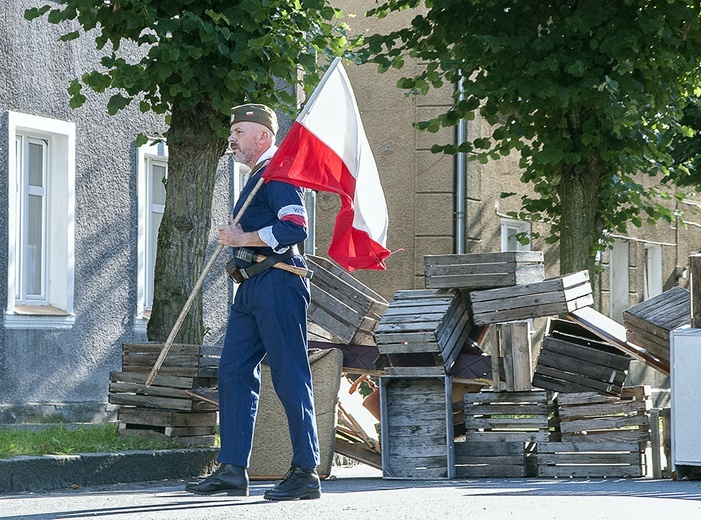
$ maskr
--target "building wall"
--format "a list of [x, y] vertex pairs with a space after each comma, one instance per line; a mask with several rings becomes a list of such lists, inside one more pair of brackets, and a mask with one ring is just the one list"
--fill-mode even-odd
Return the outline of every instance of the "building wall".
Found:
[[[80, 109], [71, 110], [66, 90], [69, 81], [98, 65], [94, 43], [86, 37], [69, 42], [58, 42], [58, 37], [70, 28], [65, 24], [59, 28], [42, 18], [29, 22], [22, 17], [26, 8], [44, 4], [44, 0], [0, 0], [0, 130], [0, 247], [0, 301], [7, 302], [8, 211], [7, 207], [8, 179], [8, 110], [76, 123], [76, 130], [74, 326], [68, 330], [0, 328], [0, 423], [22, 420], [22, 415], [36, 413], [61, 415], [72, 420], [90, 420], [105, 413], [110, 372], [121, 367], [121, 344], [147, 339], [135, 322], [137, 275], [137, 196], [135, 139], [138, 133], [157, 135], [165, 130], [163, 117], [142, 113], [133, 105], [110, 118], [106, 108], [108, 96], [85, 92], [88, 99]], [[205, 315], [210, 332], [204, 342], [215, 343], [221, 339], [230, 301], [230, 287], [216, 266], [205, 285]], [[211, 250], [216, 247], [214, 226], [226, 220], [229, 204], [232, 162], [223, 158], [217, 178]], [[130, 57], [138, 56], [137, 49], [126, 46], [121, 51]]]

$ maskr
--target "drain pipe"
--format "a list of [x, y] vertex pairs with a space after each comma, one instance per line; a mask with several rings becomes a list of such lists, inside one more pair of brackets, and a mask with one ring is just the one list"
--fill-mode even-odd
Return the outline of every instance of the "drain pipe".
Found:
[[[454, 217], [454, 254], [465, 254], [466, 220], [467, 173], [466, 160], [466, 154], [463, 152], [458, 152], [455, 157], [454, 168], [455, 216]], [[460, 119], [456, 127], [455, 136], [456, 145], [459, 146], [467, 140], [467, 124], [465, 119]], [[456, 83], [456, 98], [459, 102], [464, 99], [464, 92], [462, 82], [462, 76]]]

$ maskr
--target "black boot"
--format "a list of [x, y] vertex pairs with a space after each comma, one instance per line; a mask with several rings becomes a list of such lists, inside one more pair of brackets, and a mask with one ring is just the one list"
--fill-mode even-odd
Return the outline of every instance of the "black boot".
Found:
[[198, 483], [191, 482], [185, 486], [185, 490], [192, 493], [203, 495], [212, 495], [222, 493], [234, 496], [248, 496], [248, 491], [249, 481], [246, 468], [229, 464], [221, 464], [219, 468], [213, 473]]
[[282, 481], [277, 484], [274, 488], [266, 491], [264, 495], [264, 499], [273, 500], [315, 499], [321, 498], [321, 486], [319, 478], [315, 468], [309, 469], [303, 469], [296, 466], [292, 466]]

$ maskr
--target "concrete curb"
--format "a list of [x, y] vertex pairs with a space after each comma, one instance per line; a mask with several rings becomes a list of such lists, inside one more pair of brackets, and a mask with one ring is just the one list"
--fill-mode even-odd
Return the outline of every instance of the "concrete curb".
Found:
[[113, 453], [94, 453], [70, 455], [23, 456], [0, 460], [0, 492], [43, 491], [87, 486], [169, 479], [185, 479], [210, 473], [217, 466], [216, 457], [220, 448], [196, 448], [149, 451], [132, 451]]

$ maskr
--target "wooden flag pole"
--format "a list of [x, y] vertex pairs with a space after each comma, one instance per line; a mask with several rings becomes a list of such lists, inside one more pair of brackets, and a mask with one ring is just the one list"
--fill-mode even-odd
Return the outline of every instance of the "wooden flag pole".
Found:
[[[162, 365], [199, 291], [204, 283], [204, 279], [211, 269], [215, 261], [225, 246], [223, 244], [219, 244], [200, 274], [183, 308], [161, 350], [161, 351], [153, 367], [150, 372], [145, 384], [146, 388], [151, 385], [158, 371]], [[239, 211], [234, 218], [231, 225], [237, 225], [240, 219], [252, 201], [257, 192], [266, 181], [261, 177], [250, 193]]]

